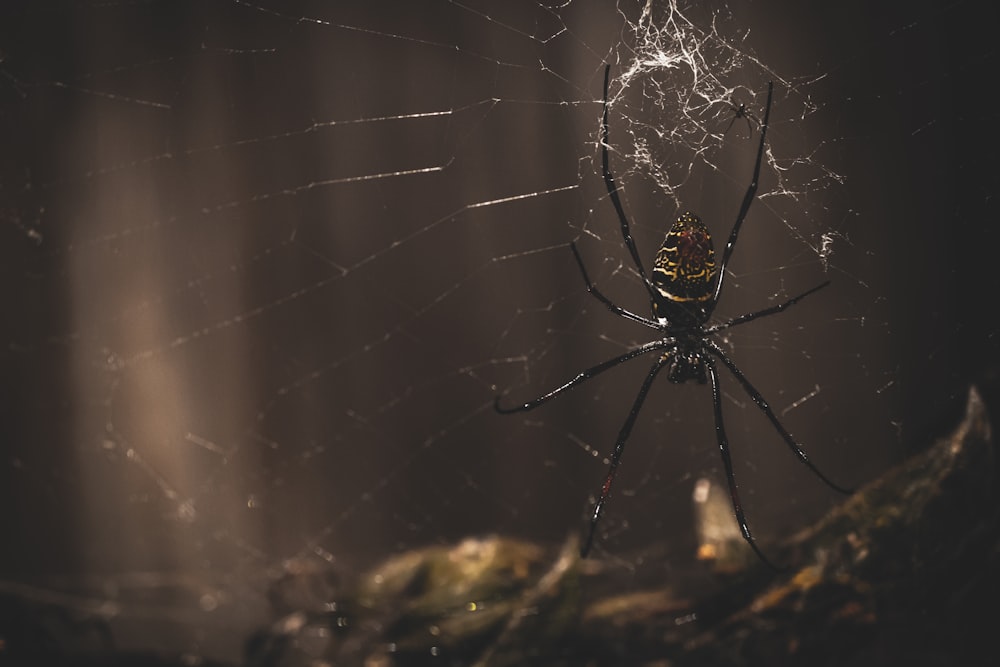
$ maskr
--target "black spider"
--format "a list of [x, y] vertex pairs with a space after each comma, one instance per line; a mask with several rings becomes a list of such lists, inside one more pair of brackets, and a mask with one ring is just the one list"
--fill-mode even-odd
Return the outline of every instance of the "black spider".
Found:
[[769, 83], [767, 105], [760, 129], [760, 140], [751, 182], [745, 194], [720, 262], [716, 267], [713, 243], [708, 229], [697, 216], [689, 212], [682, 213], [671, 228], [657, 253], [651, 278], [647, 276], [637, 251], [609, 164], [608, 149], [608, 89], [610, 69], [609, 65], [605, 72], [601, 137], [604, 181], [619, 218], [624, 241], [651, 300], [651, 318], [646, 318], [617, 306], [593, 285], [575, 244], [571, 248], [589, 292], [616, 315], [642, 324], [659, 332], [661, 337], [583, 371], [559, 387], [535, 399], [512, 408], [501, 407], [499, 395], [495, 402], [496, 411], [504, 414], [532, 410], [558, 395], [615, 366], [653, 351], [662, 351], [645, 378], [617, 438], [607, 475], [592, 513], [587, 537], [581, 548], [581, 556], [586, 557], [592, 546], [595, 530], [608, 497], [625, 445], [649, 390], [660, 371], [666, 367], [669, 381], [680, 384], [691, 380], [711, 384], [716, 434], [735, 515], [744, 538], [764, 563], [774, 568], [755, 543], [746, 521], [739, 497], [724, 424], [716, 358], [729, 370], [760, 410], [766, 415], [786, 444], [802, 462], [830, 487], [845, 494], [851, 491], [834, 483], [818, 470], [780, 422], [768, 403], [712, 337], [720, 331], [782, 311], [809, 295], [829, 285], [827, 281], [780, 304], [717, 323], [708, 324], [721, 294], [726, 267], [731, 258], [741, 226], [754, 199], [757, 189], [773, 92], [773, 83]]
[[733, 113], [733, 115], [723, 134], [724, 137], [732, 127], [736, 120], [743, 117], [746, 121], [748, 129], [748, 138], [752, 136], [753, 128], [751, 121], [759, 126], [760, 122], [758, 118], [751, 113], [747, 108], [745, 104], [742, 103], [738, 105], [730, 104], [729, 110]]

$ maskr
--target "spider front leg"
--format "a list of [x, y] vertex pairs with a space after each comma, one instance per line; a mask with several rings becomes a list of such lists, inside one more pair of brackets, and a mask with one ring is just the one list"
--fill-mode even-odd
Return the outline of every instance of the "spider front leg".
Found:
[[726, 366], [760, 410], [764, 413], [787, 445], [802, 463], [831, 488], [846, 495], [852, 494], [853, 490], [836, 484], [820, 471], [809, 459], [807, 455], [782, 424], [760, 392], [753, 386], [740, 369], [736, 365], [715, 342], [706, 339], [705, 344], [706, 349], [720, 359]]
[[595, 505], [591, 516], [589, 530], [580, 552], [581, 558], [586, 558], [592, 546], [596, 528], [609, 495], [624, 448], [626, 442], [636, 421], [646, 397], [658, 373], [671, 358], [671, 354], [666, 353], [652, 367], [642, 385], [627, 418], [621, 428], [612, 455], [609, 469], [598, 500]]
[[733, 508], [742, 536], [752, 549], [763, 562], [773, 570], [780, 571], [784, 568], [779, 568], [766, 558], [755, 542], [746, 520], [739, 495], [732, 463], [728, 440], [725, 429], [721, 400], [721, 395], [718, 374], [713, 361], [706, 357], [704, 361], [711, 384], [716, 434], [721, 457], [723, 462]]

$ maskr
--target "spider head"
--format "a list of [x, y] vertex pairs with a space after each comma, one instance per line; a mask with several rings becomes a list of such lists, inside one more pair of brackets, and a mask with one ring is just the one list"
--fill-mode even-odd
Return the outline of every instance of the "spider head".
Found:
[[680, 215], [667, 234], [655, 258], [651, 281], [658, 292], [653, 302], [653, 313], [658, 318], [665, 318], [672, 323], [682, 326], [695, 326], [704, 323], [707, 316], [707, 306], [711, 303], [716, 269], [713, 243], [709, 231], [699, 217], [690, 212], [685, 212]]
[[682, 347], [667, 352], [664, 356], [669, 357], [668, 369], [668, 378], [670, 382], [679, 384], [693, 380], [701, 384], [705, 384], [707, 380], [705, 367], [701, 357], [694, 349], [687, 349]]

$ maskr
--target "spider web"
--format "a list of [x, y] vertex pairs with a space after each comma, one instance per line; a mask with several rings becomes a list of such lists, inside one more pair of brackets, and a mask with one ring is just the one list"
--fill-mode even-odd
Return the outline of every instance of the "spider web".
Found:
[[[1, 227], [3, 238], [3, 533], [14, 538], [0, 560], [4, 590], [70, 590], [114, 619], [116, 644], [236, 659], [247, 632], [266, 621], [265, 584], [298, 559], [319, 559], [348, 574], [403, 550], [493, 533], [553, 544], [579, 529], [606, 469], [608, 453], [649, 363], [634, 360], [529, 413], [499, 417], [492, 402], [534, 399], [584, 369], [652, 338], [648, 330], [615, 317], [587, 294], [567, 244], [576, 240], [595, 284], [624, 308], [646, 314], [646, 293], [628, 257], [600, 172], [599, 122], [604, 64], [611, 64], [610, 157], [641, 256], [647, 267], [675, 215], [690, 208], [707, 221], [720, 251], [749, 183], [769, 80], [775, 88], [762, 180], [727, 275], [718, 319], [768, 307], [830, 279], [833, 285], [785, 312], [726, 332], [720, 342], [826, 474], [850, 486], [871, 479], [952, 414], [953, 401], [996, 349], [996, 326], [975, 311], [974, 285], [986, 288], [983, 221], [997, 219], [976, 159], [949, 151], [970, 127], [989, 128], [996, 114], [987, 104], [959, 117], [945, 99], [996, 57], [990, 42], [955, 38], [969, 6], [902, 4], [857, 28], [857, 8], [627, 2], [512, 2], [329, 3], [256, 0], [179, 3], [153, 1], [13, 5], [0, 37]], [[663, 578], [691, 563], [695, 546], [690, 495], [699, 477], [721, 480], [708, 388], [663, 381], [653, 389], [630, 440], [595, 552], [629, 576]], [[797, 462], [732, 377], [723, 377], [726, 422], [749, 519], [763, 546], [811, 523], [838, 498]]]

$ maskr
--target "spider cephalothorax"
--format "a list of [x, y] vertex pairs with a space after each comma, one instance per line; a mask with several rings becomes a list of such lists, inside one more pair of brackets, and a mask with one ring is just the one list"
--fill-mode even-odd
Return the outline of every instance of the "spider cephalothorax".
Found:
[[[508, 408], [501, 407], [498, 396], [495, 405], [498, 412], [505, 413], [532, 410], [558, 395], [624, 362], [655, 351], [660, 353], [648, 373], [618, 434], [605, 480], [591, 514], [589, 530], [580, 551], [584, 558], [591, 548], [597, 526], [610, 491], [625, 445], [648, 393], [658, 374], [666, 367], [669, 381], [676, 383], [692, 381], [710, 384], [717, 442], [722, 459], [735, 516], [744, 539], [764, 562], [770, 564], [756, 544], [746, 521], [738, 493], [722, 411], [721, 391], [716, 359], [723, 364], [770, 422], [792, 452], [823, 481], [835, 490], [850, 493], [831, 481], [815, 466], [781, 423], [767, 402], [713, 337], [720, 331], [780, 312], [829, 284], [825, 282], [779, 304], [714, 324], [707, 324], [720, 297], [727, 264], [733, 252], [739, 232], [757, 191], [774, 86], [768, 83], [768, 95], [753, 174], [718, 266], [709, 230], [696, 215], [686, 212], [681, 214], [668, 233], [656, 256], [651, 277], [647, 276], [635, 245], [609, 164], [608, 147], [608, 89], [610, 70], [608, 65], [604, 80], [604, 104], [601, 131], [603, 177], [611, 200], [617, 212], [625, 245], [650, 299], [652, 318], [641, 316], [616, 305], [593, 285], [574, 242], [571, 248], [589, 292], [616, 315], [644, 325], [658, 332], [659, 338], [631, 348], [622, 354], [583, 371], [559, 387], [533, 400]], [[742, 104], [736, 113], [752, 118]]]
[[669, 350], [663, 354], [661, 360], [667, 364], [668, 372], [668, 378], [671, 382], [679, 384], [692, 380], [704, 385], [707, 381], [705, 365], [697, 349], [693, 346], [689, 347], [678, 345], [675, 349]]

